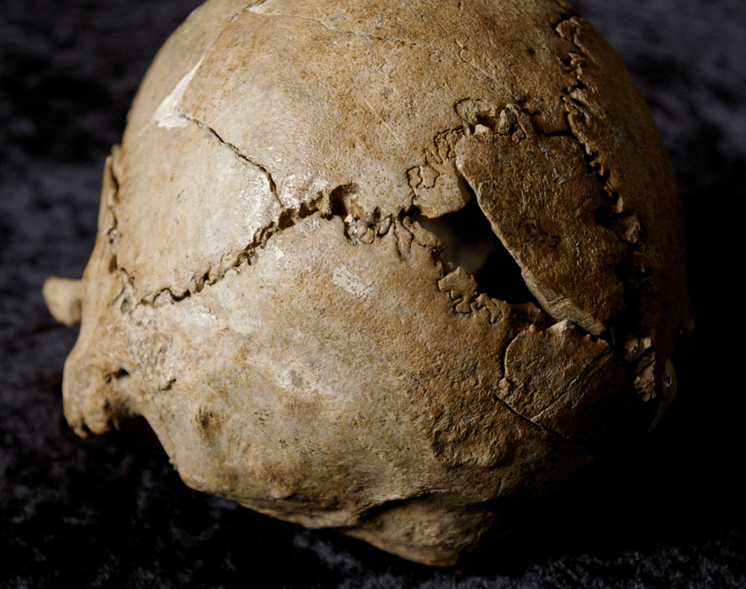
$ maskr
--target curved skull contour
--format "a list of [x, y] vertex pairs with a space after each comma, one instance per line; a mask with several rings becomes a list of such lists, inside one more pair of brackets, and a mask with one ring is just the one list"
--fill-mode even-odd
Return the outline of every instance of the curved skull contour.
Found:
[[312, 527], [331, 526], [407, 558], [431, 564], [448, 564], [489, 537], [511, 531], [514, 512], [561, 487], [605, 451], [641, 436], [674, 392], [671, 355], [680, 330], [688, 325], [680, 209], [675, 179], [651, 116], [624, 65], [595, 30], [562, 0], [512, 0], [467, 2], [314, 0], [210, 1], [195, 11], [162, 48], [136, 95], [122, 142], [106, 162], [97, 241], [80, 287], [49, 281], [44, 291], [56, 316], [73, 322], [78, 295], [83, 304], [80, 337], [66, 364], [63, 388], [66, 418], [79, 434], [100, 433], [130, 414], [145, 416], [188, 485], [237, 500], [254, 509]]

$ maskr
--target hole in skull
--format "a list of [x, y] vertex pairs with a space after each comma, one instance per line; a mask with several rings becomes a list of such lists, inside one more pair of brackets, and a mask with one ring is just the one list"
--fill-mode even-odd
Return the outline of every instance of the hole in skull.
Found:
[[479, 285], [478, 289], [492, 298], [499, 299], [512, 304], [531, 302], [536, 303], [535, 297], [531, 294], [522, 277], [520, 267], [494, 233], [489, 222], [479, 207], [474, 195], [461, 210], [432, 219], [418, 213], [413, 217], [423, 228], [434, 234], [445, 244], [445, 248], [440, 254], [441, 259], [455, 267], [460, 266], [475, 277]]
[[358, 184], [353, 183], [345, 185], [339, 186], [332, 190], [329, 196], [331, 213], [332, 215], [344, 218], [351, 213], [357, 216], [361, 216], [354, 200], [354, 196], [359, 190]]

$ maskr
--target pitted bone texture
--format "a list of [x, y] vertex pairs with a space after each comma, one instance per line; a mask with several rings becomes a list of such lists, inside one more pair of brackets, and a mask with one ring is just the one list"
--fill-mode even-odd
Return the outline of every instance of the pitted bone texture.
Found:
[[[139, 89], [122, 142], [106, 162], [97, 242], [80, 287], [50, 281], [47, 293], [63, 293], [54, 311], [67, 322], [77, 319], [75, 295], [82, 292], [82, 331], [65, 367], [63, 390], [66, 418], [79, 434], [101, 433], [132, 415], [143, 415], [153, 427], [183, 479], [192, 487], [234, 499], [247, 507], [312, 527], [332, 527], [414, 561], [448, 565], [492, 537], [506, 537], [530, 503], [562, 488], [604, 453], [639, 438], [667, 401], [664, 373], [678, 333], [688, 322], [676, 185], [651, 117], [625, 69], [595, 30], [563, 2], [540, 0], [466, 2], [316, 0], [210, 1], [194, 12], [165, 44]], [[475, 202], [491, 233], [520, 269], [520, 280], [490, 262], [491, 248], [471, 273], [448, 262], [437, 227]], [[525, 281], [527, 300], [507, 302], [485, 287], [502, 281]]]

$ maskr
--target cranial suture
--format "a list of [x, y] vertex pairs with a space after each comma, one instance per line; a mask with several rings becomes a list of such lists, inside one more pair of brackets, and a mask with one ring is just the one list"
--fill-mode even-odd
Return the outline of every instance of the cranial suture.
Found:
[[64, 415], [78, 434], [103, 433], [129, 416], [145, 416], [186, 484], [308, 527], [331, 527], [418, 562], [448, 565], [489, 537], [507, 535], [516, 512], [561, 488], [600, 457], [642, 437], [674, 393], [671, 356], [681, 329], [689, 326], [680, 204], [675, 179], [653, 120], [629, 73], [598, 32], [562, 0], [477, 0], [466, 2], [323, 0], [209, 1], [194, 12], [161, 49], [135, 97], [123, 138], [106, 162], [96, 245], [80, 284], [51, 278], [44, 289], [54, 315], [69, 324], [82, 317], [79, 338], [64, 367]]

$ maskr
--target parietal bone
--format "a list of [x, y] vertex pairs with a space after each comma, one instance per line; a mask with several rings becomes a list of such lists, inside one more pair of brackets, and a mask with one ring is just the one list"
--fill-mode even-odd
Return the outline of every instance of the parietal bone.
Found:
[[648, 108], [622, 62], [594, 28], [563, 0], [241, 0], [210, 0], [193, 12], [158, 53], [134, 100], [123, 139], [106, 160], [96, 243], [81, 283], [49, 278], [44, 290], [52, 313], [66, 324], [81, 319], [79, 338], [65, 365], [63, 389], [65, 417], [80, 436], [103, 433], [131, 416], [145, 416], [186, 484], [274, 516], [314, 528], [331, 527], [409, 559], [433, 565], [453, 564], [461, 553], [510, 535], [520, 514], [572, 481], [607, 452], [638, 441], [676, 392], [671, 359], [679, 333], [689, 325], [680, 201], [672, 169]]

